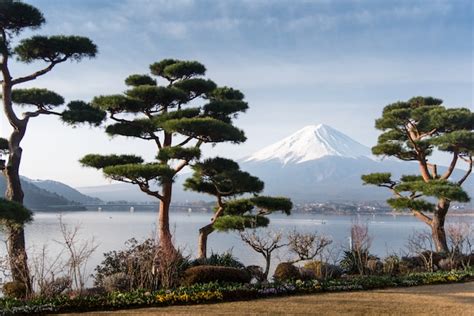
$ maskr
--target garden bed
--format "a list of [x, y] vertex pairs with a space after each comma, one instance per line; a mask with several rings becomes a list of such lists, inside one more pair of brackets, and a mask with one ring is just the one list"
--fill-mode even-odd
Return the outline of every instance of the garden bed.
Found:
[[145, 307], [157, 307], [175, 305], [197, 304], [244, 300], [301, 294], [311, 294], [323, 292], [355, 291], [395, 287], [401, 287], [436, 284], [463, 282], [474, 280], [474, 270], [428, 273], [415, 273], [403, 276], [364, 276], [347, 279], [337, 279], [320, 282], [315, 280], [307, 281], [298, 280], [281, 283], [271, 283], [258, 285], [242, 284], [223, 284], [213, 283], [183, 287], [172, 290], [162, 290], [154, 292], [139, 290], [124, 293], [116, 292], [103, 295], [87, 296], [74, 296], [62, 295], [52, 299], [46, 299], [38, 298], [26, 301], [8, 298], [0, 298], [0, 315], [38, 314], [88, 311], [111, 310]]

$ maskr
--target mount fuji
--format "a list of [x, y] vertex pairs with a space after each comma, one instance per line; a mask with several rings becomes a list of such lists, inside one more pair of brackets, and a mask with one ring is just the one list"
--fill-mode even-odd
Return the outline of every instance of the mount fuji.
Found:
[[370, 149], [334, 128], [323, 124], [307, 126], [285, 138], [258, 151], [240, 161], [241, 168], [261, 178], [265, 183], [265, 193], [289, 196], [298, 201], [311, 201], [364, 200], [376, 201], [386, 199], [389, 195], [388, 191], [362, 185], [361, 175], [373, 172], [392, 172], [395, 177], [402, 174], [417, 173], [418, 167], [416, 163], [401, 162], [390, 159], [381, 160], [373, 156]]
[[371, 152], [369, 148], [361, 144], [344, 134], [327, 125], [321, 124], [307, 126], [278, 142], [264, 148], [244, 160], [244, 162], [253, 162], [279, 160], [283, 165], [290, 164], [296, 164], [319, 159], [328, 156], [333, 156], [351, 158], [371, 157]]

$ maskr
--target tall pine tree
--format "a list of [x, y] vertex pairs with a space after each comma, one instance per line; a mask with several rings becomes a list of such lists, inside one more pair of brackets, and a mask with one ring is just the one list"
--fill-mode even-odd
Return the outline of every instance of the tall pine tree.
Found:
[[[13, 90], [13, 88], [23, 83], [29, 82], [51, 71], [55, 66], [68, 60], [80, 61], [84, 58], [93, 58], [97, 52], [96, 46], [90, 39], [77, 36], [34, 36], [20, 40], [16, 46], [12, 47], [13, 43], [17, 43], [18, 37], [24, 29], [38, 29], [45, 21], [41, 12], [33, 6], [14, 0], [1, 0], [0, 5], [0, 62], [3, 110], [6, 117], [13, 130], [8, 140], [3, 139], [3, 151], [7, 153], [9, 159], [1, 167], [7, 183], [7, 189], [5, 195], [7, 200], [23, 205], [24, 194], [21, 185], [19, 172], [22, 154], [21, 142], [25, 134], [30, 119], [43, 115], [55, 114], [61, 116], [63, 114], [51, 109], [64, 103], [62, 97], [53, 92], [42, 89], [35, 89]], [[13, 280], [24, 283], [29, 291], [31, 290], [31, 282], [28, 268], [23, 225], [6, 220], [9, 259]], [[14, 77], [10, 71], [9, 64], [11, 57], [15, 57], [19, 62], [29, 63], [40, 61], [46, 63], [45, 67], [26, 76]], [[85, 116], [98, 123], [102, 120], [101, 113], [83, 104], [76, 103], [66, 110], [66, 122], [72, 117]], [[13, 105], [14, 103], [31, 106], [35, 110], [24, 112], [20, 118]]]
[[[233, 120], [240, 112], [245, 112], [248, 107], [241, 92], [227, 87], [217, 87], [215, 83], [204, 77], [206, 69], [200, 62], [166, 59], [150, 65], [151, 75], [132, 75], [124, 80], [130, 88], [123, 94], [94, 97], [92, 106], [108, 112], [111, 123], [106, 128], [106, 134], [135, 138], [148, 141], [156, 150], [156, 160], [146, 163], [141, 157], [134, 155], [109, 155], [91, 154], [80, 159], [83, 165], [102, 170], [104, 175], [111, 179], [136, 185], [146, 194], [159, 200], [158, 222], [158, 236], [160, 248], [164, 251], [175, 251], [169, 225], [169, 212], [172, 195], [173, 181], [176, 175], [186, 166], [201, 155], [200, 148], [202, 144], [227, 142], [240, 143], [246, 140], [244, 133], [233, 125]], [[158, 184], [161, 189], [155, 189], [154, 184]]]
[[[392, 156], [405, 161], [417, 161], [420, 169], [420, 175], [406, 175], [397, 180], [392, 179], [391, 173], [375, 173], [362, 176], [364, 183], [386, 188], [393, 192], [393, 197], [387, 201], [393, 208], [410, 210], [417, 218], [430, 226], [437, 251], [444, 252], [448, 250], [444, 225], [451, 202], [469, 202], [469, 196], [461, 187], [472, 172], [474, 148], [474, 113], [466, 108], [444, 108], [441, 100], [430, 97], [415, 97], [405, 102], [397, 102], [386, 106], [383, 111], [382, 117], [376, 120], [376, 128], [384, 132], [378, 137], [378, 144], [372, 148], [373, 155]], [[431, 162], [431, 157], [436, 150], [451, 154], [451, 161], [448, 167], [441, 171], [436, 164]], [[467, 164], [464, 174], [457, 179], [452, 176], [459, 161]], [[432, 199], [437, 199], [437, 203], [433, 204]]]

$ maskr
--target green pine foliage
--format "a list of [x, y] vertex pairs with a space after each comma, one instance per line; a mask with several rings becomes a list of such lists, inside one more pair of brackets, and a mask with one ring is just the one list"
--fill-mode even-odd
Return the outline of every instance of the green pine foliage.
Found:
[[78, 36], [69, 36], [59, 35], [57, 36], [33, 36], [33, 37], [21, 40], [19, 44], [14, 51], [20, 61], [27, 63], [30, 63], [39, 60], [56, 63], [68, 60], [80, 61], [84, 58], [91, 58], [95, 57], [98, 51], [96, 46], [89, 38]]
[[[225, 142], [240, 143], [246, 140], [244, 132], [233, 125], [233, 119], [249, 107], [243, 100], [243, 95], [240, 91], [225, 87], [218, 88], [214, 82], [204, 77], [206, 69], [201, 63], [194, 61], [184, 61], [173, 59], [166, 59], [149, 65], [151, 74], [134, 74], [127, 77], [124, 81], [130, 88], [123, 94], [100, 96], [93, 98], [92, 106], [99, 110], [107, 112], [112, 122], [106, 126], [106, 132], [112, 136], [122, 136], [152, 141], [157, 149], [156, 161], [145, 163], [143, 161], [130, 163], [125, 159], [123, 168], [119, 166], [115, 158], [105, 155], [102, 160], [99, 155], [89, 155], [80, 161], [84, 165], [103, 170], [105, 176], [119, 181], [136, 183], [137, 179], [146, 181], [171, 182], [178, 169], [172, 169], [172, 160], [179, 161], [185, 165], [200, 158], [201, 153], [199, 148], [202, 143], [214, 143]], [[198, 98], [205, 103], [200, 106], [196, 106]], [[170, 140], [176, 137], [181, 137], [176, 143]], [[192, 101], [194, 106], [189, 106]], [[92, 159], [101, 162], [96, 163]]]
[[9, 201], [2, 198], [0, 198], [0, 225], [6, 225], [12, 227], [22, 227], [26, 223], [32, 221], [32, 212], [26, 208], [21, 204], [13, 201]]
[[[383, 110], [382, 116], [375, 121], [375, 127], [382, 131], [377, 143], [372, 149], [373, 154], [380, 156], [390, 156], [407, 161], [417, 161], [421, 171], [421, 175], [405, 175], [395, 181], [390, 173], [374, 173], [361, 176], [364, 184], [388, 188], [393, 192], [394, 196], [387, 201], [396, 210], [410, 210], [421, 216], [425, 222], [431, 225], [432, 220], [422, 212], [434, 212], [434, 216], [441, 217], [436, 223], [443, 223], [451, 201], [466, 202], [470, 200], [468, 193], [462, 189], [462, 185], [471, 173], [473, 164], [474, 144], [474, 113], [466, 108], [447, 108], [442, 105], [442, 100], [430, 97], [415, 97], [405, 102], [400, 101], [386, 106]], [[446, 152], [452, 156], [452, 160], [446, 171], [439, 173], [437, 165], [432, 163], [430, 157], [436, 151]], [[463, 160], [468, 165], [465, 174], [458, 179], [453, 179], [454, 170]], [[437, 245], [439, 250], [446, 250], [446, 245], [445, 237], [441, 236]], [[444, 234], [444, 228], [436, 228], [440, 235]], [[436, 205], [431, 202], [433, 198], [439, 200]]]
[[52, 91], [45, 89], [33, 88], [28, 89], [19, 89], [13, 90], [11, 95], [13, 102], [19, 105], [25, 106], [30, 105], [36, 106], [41, 108], [58, 106], [64, 104], [64, 98], [58, 94]]
[[[292, 207], [292, 203], [288, 198], [280, 197], [260, 196], [255, 194], [262, 192], [265, 184], [259, 179], [240, 169], [239, 165], [234, 161], [229, 159], [218, 157], [205, 159], [204, 161], [196, 163], [192, 166], [194, 172], [192, 176], [185, 181], [184, 185], [186, 189], [215, 196], [217, 200], [216, 213], [213, 223], [213, 228], [219, 231], [239, 230], [243, 230], [247, 228], [266, 227], [270, 220], [264, 216], [276, 211], [281, 211], [289, 215]], [[237, 199], [237, 197], [245, 194], [250, 194], [255, 195], [252, 197]]]

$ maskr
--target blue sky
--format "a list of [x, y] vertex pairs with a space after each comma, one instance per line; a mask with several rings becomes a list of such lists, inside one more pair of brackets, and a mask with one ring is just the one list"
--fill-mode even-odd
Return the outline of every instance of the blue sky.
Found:
[[[473, 80], [473, 8], [470, 0], [383, 1], [369, 0], [262, 1], [134, 0], [87, 1], [32, 0], [25, 1], [42, 9], [48, 23], [35, 34], [76, 34], [90, 37], [99, 46], [97, 59], [59, 65], [53, 72], [27, 86], [48, 87], [65, 96], [67, 100], [79, 99], [90, 100], [94, 95], [119, 93], [125, 89], [123, 79], [131, 73], [147, 73], [149, 63], [168, 57], [198, 60], [206, 64], [208, 77], [220, 84], [234, 87], [244, 91], [251, 109], [236, 122], [245, 130], [249, 140], [241, 146], [221, 145], [207, 149], [207, 154], [241, 158], [309, 124], [326, 123], [368, 146], [374, 145], [378, 133], [373, 127], [375, 118], [379, 116], [384, 105], [418, 95], [431, 95], [444, 99], [447, 106], [472, 106]], [[99, 172], [79, 167], [77, 161], [82, 155], [92, 152], [122, 152], [139, 153], [150, 159], [155, 155], [152, 148], [146, 143], [116, 138], [112, 140], [99, 129], [66, 127], [52, 117], [33, 120], [23, 145], [24, 149], [22, 173], [32, 178], [50, 178], [76, 186], [95, 185], [105, 183]], [[26, 74], [42, 65], [23, 65], [16, 63], [11, 66], [15, 75]], [[1, 126], [2, 135], [8, 132], [8, 127], [2, 117]]]

